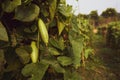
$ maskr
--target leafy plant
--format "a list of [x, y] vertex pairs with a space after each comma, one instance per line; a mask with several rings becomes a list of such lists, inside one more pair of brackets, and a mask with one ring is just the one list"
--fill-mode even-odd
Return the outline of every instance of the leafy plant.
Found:
[[85, 65], [85, 59], [87, 59], [90, 54], [94, 52], [91, 46], [92, 37], [92, 26], [90, 25], [88, 20], [83, 19], [78, 16], [73, 15], [72, 10], [72, 6], [68, 5], [66, 5], [66, 1], [64, 0], [6, 0], [0, 3], [0, 11], [1, 9], [0, 16], [0, 52], [1, 56], [0, 58], [0, 62], [5, 61], [3, 64], [5, 66], [3, 72], [1, 76], [1, 79], [11, 80], [14, 79], [19, 80], [17, 79], [24, 80], [42, 80], [44, 79], [46, 74], [61, 74], [63, 75], [62, 79], [67, 80], [76, 80], [80, 79], [79, 75], [76, 70], [77, 69], [82, 65]]
[[120, 47], [119, 43], [120, 39], [120, 22], [119, 21], [117, 22], [112, 22], [108, 24], [107, 39], [106, 37], [107, 42], [106, 40], [108, 46], [112, 47], [113, 48], [119, 49]]

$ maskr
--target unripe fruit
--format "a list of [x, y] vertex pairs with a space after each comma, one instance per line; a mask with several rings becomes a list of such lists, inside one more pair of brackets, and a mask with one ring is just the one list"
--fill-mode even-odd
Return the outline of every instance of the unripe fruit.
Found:
[[31, 55], [31, 59], [33, 63], [36, 63], [38, 60], [38, 49], [34, 40], [33, 42], [32, 40], [31, 45], [32, 51]]
[[48, 45], [48, 41], [49, 37], [47, 29], [44, 22], [42, 21], [43, 20], [39, 18], [38, 21], [38, 26], [41, 37], [43, 41], [46, 45], [47, 46]]

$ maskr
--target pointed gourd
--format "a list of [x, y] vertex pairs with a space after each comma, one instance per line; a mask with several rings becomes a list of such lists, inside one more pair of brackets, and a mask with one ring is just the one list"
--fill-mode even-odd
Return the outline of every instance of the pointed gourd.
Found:
[[33, 41], [31, 43], [32, 52], [31, 55], [31, 59], [33, 63], [36, 63], [38, 60], [38, 49], [36, 45], [36, 43], [37, 42]]
[[47, 47], [48, 43], [49, 37], [47, 29], [45, 25], [45, 24], [42, 19], [39, 18], [38, 21], [38, 26], [41, 37], [43, 41], [46, 45]]

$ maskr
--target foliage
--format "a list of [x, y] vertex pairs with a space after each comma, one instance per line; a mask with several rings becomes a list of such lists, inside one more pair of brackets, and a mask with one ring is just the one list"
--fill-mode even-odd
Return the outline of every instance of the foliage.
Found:
[[[80, 79], [80, 78], [76, 70], [77, 69], [82, 65], [85, 65], [85, 61], [93, 51], [92, 46], [91, 48], [92, 34], [92, 27], [89, 23], [89, 21], [85, 19], [79, 18], [79, 16], [74, 16], [72, 12], [72, 6], [66, 4], [65, 0], [6, 0], [0, 3], [0, 11], [1, 9], [0, 16], [0, 32], [1, 30], [0, 37], [0, 63], [5, 66], [0, 66], [4, 68], [1, 75], [1, 79], [10, 80], [14, 79], [15, 80], [28, 80], [26, 79], [33, 80], [40, 80], [44, 79], [45, 75], [48, 74], [56, 73], [56, 74], [60, 73], [64, 76], [64, 80], [76, 80]], [[45, 45], [41, 35], [40, 34], [38, 24], [38, 18], [42, 19], [45, 24], [49, 37], [48, 45]], [[36, 60], [35, 58], [35, 63], [32, 63], [31, 58], [31, 53], [37, 53], [38, 59]], [[30, 42], [34, 42], [33, 41], [37, 44], [32, 47]], [[35, 47], [37, 49], [32, 49]], [[34, 51], [37, 50], [39, 51]]]
[[98, 14], [96, 10], [95, 11], [91, 11], [89, 15], [91, 19], [95, 19], [94, 20], [98, 19]]
[[117, 22], [112, 22], [108, 24], [107, 38], [107, 40], [106, 38], [108, 46], [112, 47], [113, 48], [118, 48], [116, 49], [120, 48], [120, 42], [119, 44], [120, 40], [120, 22], [119, 21]]
[[78, 14], [78, 15], [80, 18], [89, 19], [89, 15], [85, 14], [80, 14], [82, 13]]
[[106, 10], [102, 12], [101, 16], [102, 16], [106, 18], [111, 17], [115, 17], [117, 15], [117, 11], [113, 8], [107, 8]]
[[91, 19], [91, 23], [95, 26], [99, 25], [98, 24], [99, 18], [97, 11], [98, 10], [93, 10], [95, 11], [91, 11], [89, 15], [90, 19]]

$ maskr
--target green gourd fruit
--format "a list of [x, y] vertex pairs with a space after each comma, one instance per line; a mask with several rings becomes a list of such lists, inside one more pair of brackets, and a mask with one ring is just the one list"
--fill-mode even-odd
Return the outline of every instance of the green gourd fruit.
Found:
[[47, 29], [45, 25], [45, 24], [42, 19], [39, 18], [38, 21], [38, 26], [41, 37], [46, 46], [48, 45], [49, 36], [48, 33]]
[[31, 59], [33, 63], [36, 63], [38, 60], [38, 49], [36, 45], [36, 43], [37, 42], [33, 41], [31, 43], [32, 52], [31, 55]]

